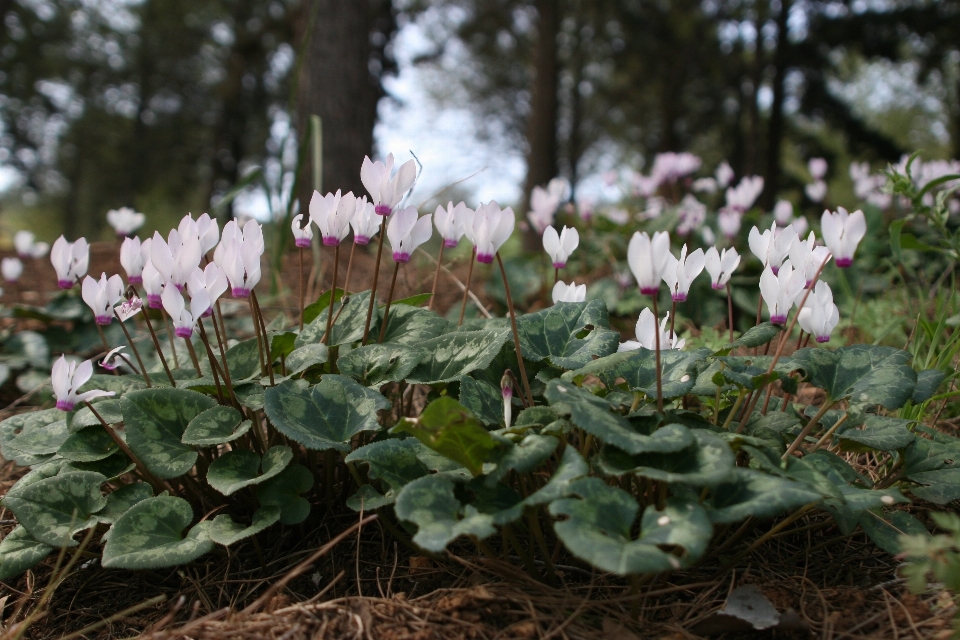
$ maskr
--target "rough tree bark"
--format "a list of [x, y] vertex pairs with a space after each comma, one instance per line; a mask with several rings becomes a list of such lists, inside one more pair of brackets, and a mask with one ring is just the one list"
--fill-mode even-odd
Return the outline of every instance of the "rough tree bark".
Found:
[[785, 81], [789, 42], [787, 36], [787, 22], [792, 0], [781, 0], [781, 5], [777, 20], [777, 42], [773, 60], [775, 71], [773, 82], [773, 95], [768, 125], [767, 146], [764, 188], [759, 205], [766, 211], [772, 210], [779, 186], [781, 170], [781, 151], [784, 134], [784, 117]]

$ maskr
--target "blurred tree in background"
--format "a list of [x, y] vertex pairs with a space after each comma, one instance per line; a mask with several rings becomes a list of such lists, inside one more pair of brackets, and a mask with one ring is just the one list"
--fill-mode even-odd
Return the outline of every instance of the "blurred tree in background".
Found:
[[[128, 204], [157, 215], [208, 210], [254, 167], [289, 191], [295, 162], [288, 155], [301, 143], [310, 114], [323, 117], [323, 185], [362, 192], [357, 172], [362, 156], [373, 152], [373, 131], [386, 77], [396, 72], [393, 49], [399, 29], [416, 24], [433, 44], [416, 62], [431, 75], [436, 99], [471, 108], [486, 135], [501, 139], [528, 159], [524, 201], [532, 187], [563, 173], [576, 188], [583, 176], [620, 163], [636, 167], [659, 151], [688, 150], [702, 155], [708, 168], [728, 158], [737, 173], [765, 175], [767, 206], [778, 190], [796, 188], [805, 181], [803, 160], [816, 155], [838, 160], [894, 161], [904, 152], [923, 145], [929, 156], [960, 153], [960, 0], [891, 0], [887, 2], [787, 0], [0, 0], [0, 165], [15, 169], [21, 180], [13, 196], [33, 210], [56, 212], [67, 235], [97, 234], [105, 210]], [[312, 167], [302, 167], [300, 202], [310, 194]], [[898, 81], [909, 90], [892, 92]]]

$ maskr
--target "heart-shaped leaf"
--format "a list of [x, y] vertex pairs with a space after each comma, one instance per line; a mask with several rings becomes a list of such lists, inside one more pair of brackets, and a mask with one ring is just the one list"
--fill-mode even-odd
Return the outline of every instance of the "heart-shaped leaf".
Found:
[[261, 372], [259, 343], [257, 338], [253, 338], [241, 342], [228, 349], [226, 353], [227, 364], [231, 379], [234, 384], [260, 377]]
[[460, 387], [459, 402], [485, 425], [501, 425], [503, 421], [504, 403], [500, 390], [489, 383], [481, 380], [477, 380], [469, 376], [465, 376], [460, 379]]
[[214, 518], [207, 529], [207, 533], [213, 542], [224, 546], [229, 546], [241, 540], [255, 535], [280, 520], [281, 510], [279, 506], [264, 506], [255, 512], [250, 525], [237, 524], [228, 514], [221, 514]]
[[840, 434], [839, 438], [845, 450], [864, 450], [895, 451], [906, 447], [917, 438], [907, 427], [913, 421], [889, 417], [869, 415], [865, 417], [863, 427], [856, 429], [849, 429]]
[[495, 468], [487, 473], [487, 484], [491, 485], [502, 480], [509, 471], [514, 470], [522, 474], [529, 473], [536, 469], [539, 465], [549, 458], [559, 444], [559, 439], [553, 436], [533, 434], [529, 434], [514, 446], [506, 450], [505, 454], [495, 463]]
[[15, 459], [21, 467], [35, 462], [38, 458], [56, 453], [69, 436], [65, 418], [41, 427], [38, 422], [29, 423], [20, 434], [12, 438], [7, 444], [8, 451], [15, 455]]
[[459, 331], [445, 334], [433, 339], [421, 342], [418, 346], [427, 354], [409, 374], [407, 381], [412, 384], [435, 384], [455, 380], [472, 371], [487, 367], [499, 352], [501, 347], [510, 337], [510, 329]]
[[934, 395], [946, 376], [946, 372], [938, 369], [926, 369], [917, 373], [917, 383], [911, 399], [914, 404], [921, 404], [927, 401]]
[[0, 543], [0, 580], [7, 580], [17, 576], [36, 565], [53, 551], [54, 547], [34, 540], [23, 526], [16, 526]]
[[574, 368], [585, 365], [596, 356], [606, 356], [615, 352], [619, 344], [619, 333], [610, 330], [606, 305], [600, 299], [587, 302], [561, 302], [537, 312], [523, 315], [516, 320], [524, 357], [533, 361], [548, 360], [557, 367]]
[[369, 387], [378, 387], [388, 382], [398, 382], [404, 379], [426, 355], [425, 351], [415, 346], [404, 344], [371, 344], [354, 349], [338, 359], [337, 365], [341, 373], [350, 377]]
[[186, 537], [181, 534], [194, 518], [193, 509], [186, 500], [172, 496], [158, 496], [143, 500], [132, 506], [117, 519], [110, 531], [102, 556], [103, 568], [136, 569], [148, 569], [168, 567], [187, 563], [210, 551], [214, 546], [207, 533], [210, 522], [202, 522], [190, 529]]
[[[51, 424], [64, 420], [64, 413], [56, 409], [47, 409], [49, 410], [33, 411], [13, 416], [0, 422], [0, 452], [5, 460], [15, 460], [21, 456], [29, 455], [12, 446], [16, 438], [25, 432], [40, 430]], [[43, 459], [43, 457], [29, 456], [29, 461], [17, 462], [21, 466], [31, 466]]]
[[863, 513], [860, 517], [859, 524], [870, 539], [879, 547], [892, 555], [897, 555], [903, 551], [901, 536], [906, 535], [928, 535], [927, 530], [923, 524], [913, 516], [904, 511], [892, 510], [885, 513], [880, 509], [874, 509]]
[[368, 466], [368, 477], [372, 480], [381, 480], [386, 486], [386, 494], [379, 494], [371, 487], [362, 494], [357, 494], [348, 499], [348, 506], [357, 511], [363, 506], [367, 509], [374, 509], [394, 502], [397, 493], [403, 486], [416, 479], [427, 475], [431, 471], [417, 455], [424, 446], [414, 438], [401, 439], [389, 438], [359, 448], [344, 458], [347, 463], [365, 462]]
[[659, 430], [650, 435], [638, 432], [625, 417], [611, 411], [610, 403], [604, 399], [596, 396], [570, 382], [552, 380], [547, 386], [545, 397], [555, 408], [561, 405], [569, 408], [572, 422], [591, 435], [630, 454], [637, 454], [646, 452], [661, 453], [680, 451], [694, 444], [694, 438], [687, 429], [683, 428]]
[[[303, 319], [304, 323], [309, 325], [314, 322], [319, 315], [329, 306], [331, 298], [329, 289], [321, 293], [318, 297], [316, 301], [308, 305], [304, 308]], [[334, 288], [333, 301], [335, 305], [342, 298], [344, 291], [339, 288]]]
[[735, 523], [751, 516], [758, 519], [769, 518], [804, 505], [822, 500], [821, 494], [797, 482], [750, 469], [734, 468], [725, 482], [711, 489], [710, 495], [704, 503], [708, 507], [711, 520], [717, 524]]
[[[327, 345], [332, 347], [362, 340], [370, 298], [370, 292], [366, 291], [351, 295], [341, 309], [341, 305], [337, 304], [333, 305], [334, 323]], [[310, 344], [319, 344], [326, 330], [327, 316], [329, 309], [323, 309], [321, 313], [311, 322], [305, 326], [296, 339], [295, 346], [300, 347]], [[371, 320], [370, 333], [376, 337], [376, 328], [379, 324], [380, 311], [375, 304], [373, 316]]]
[[212, 462], [207, 473], [207, 482], [216, 490], [225, 495], [230, 495], [245, 487], [261, 483], [277, 475], [289, 464], [293, 457], [291, 448], [283, 445], [276, 445], [267, 450], [262, 459], [255, 453], [246, 449], [235, 449], [224, 454]]
[[182, 443], [188, 445], [204, 446], [217, 445], [233, 441], [246, 433], [252, 426], [252, 421], [242, 421], [242, 416], [239, 411], [232, 407], [217, 405], [200, 413], [189, 422], [181, 438]]
[[104, 459], [116, 453], [120, 448], [103, 426], [85, 428], [69, 436], [56, 452], [65, 459], [76, 462], [93, 462]]
[[293, 350], [286, 359], [286, 367], [289, 374], [291, 375], [299, 373], [313, 366], [326, 363], [328, 358], [328, 349], [326, 345], [322, 344], [310, 344], [299, 347]]
[[[617, 353], [594, 361], [581, 368], [563, 375], [564, 380], [579, 381], [588, 375], [597, 375], [608, 389], [612, 389], [618, 379], [623, 378], [631, 391], [640, 391], [651, 397], [656, 397], [656, 351], [640, 348], [640, 349]], [[662, 384], [662, 393], [665, 398], [680, 397], [690, 392], [696, 381], [698, 364], [702, 362], [708, 352], [704, 350], [685, 352], [677, 350], [663, 350], [661, 354]]]
[[752, 348], [758, 347], [766, 344], [778, 336], [783, 329], [781, 326], [773, 324], [769, 322], [765, 322], [750, 328], [738, 338], [713, 354], [715, 356], [725, 356], [734, 350], [741, 347]]
[[[607, 485], [599, 478], [584, 478], [572, 484], [570, 490], [577, 498], [562, 498], [551, 503], [549, 510], [553, 515], [567, 518], [553, 524], [557, 535], [574, 555], [600, 569], [621, 575], [633, 575], [674, 570], [696, 561], [705, 549], [712, 535], [712, 524], [704, 509], [695, 503], [672, 499], [663, 512], [657, 512], [653, 506], [647, 508], [642, 519], [640, 538], [631, 540], [631, 530], [638, 511], [637, 502], [625, 491]], [[683, 548], [683, 555], [679, 557], [660, 547], [671, 549]]]
[[793, 356], [794, 364], [805, 372], [807, 381], [826, 391], [831, 399], [838, 400], [849, 398], [852, 404], [880, 404], [889, 409], [899, 408], [912, 397], [917, 381], [917, 373], [909, 366], [910, 354], [902, 350], [876, 345], [855, 345], [832, 350], [807, 348], [799, 351]]
[[911, 480], [925, 486], [910, 488], [911, 493], [919, 498], [938, 504], [943, 505], [960, 498], [960, 441], [946, 444], [921, 438], [917, 438], [907, 446], [904, 452], [904, 468], [906, 476]]
[[166, 388], [154, 388], [129, 393], [122, 398], [121, 404], [123, 413], [127, 443], [131, 450], [151, 472], [161, 478], [173, 478], [188, 472], [196, 462], [197, 452], [181, 441], [187, 427], [192, 420], [218, 403], [212, 398], [189, 390]]
[[106, 496], [106, 505], [97, 514], [97, 518], [100, 523], [109, 524], [113, 523], [132, 506], [153, 496], [153, 491], [149, 484], [141, 482], [124, 485]]
[[[120, 399], [116, 397], [97, 398], [92, 404], [94, 408], [107, 424], [113, 425], [123, 421]], [[73, 433], [87, 427], [96, 426], [101, 426], [101, 422], [86, 405], [65, 415], [69, 431]]]
[[305, 520], [310, 510], [310, 503], [300, 495], [310, 490], [313, 485], [313, 476], [306, 467], [295, 463], [289, 465], [277, 475], [257, 485], [257, 497], [262, 507], [276, 506], [281, 509], [280, 522], [287, 525], [297, 524]]
[[449, 322], [432, 311], [414, 306], [410, 306], [395, 302], [391, 308], [383, 343], [390, 343], [417, 346], [424, 341], [438, 337], [446, 331]]
[[600, 469], [608, 475], [620, 476], [629, 473], [659, 481], [700, 486], [714, 486], [724, 481], [735, 465], [735, 455], [726, 443], [711, 432], [703, 430], [690, 430], [680, 425], [671, 424], [660, 428], [654, 435], [668, 429], [682, 430], [696, 439], [695, 444], [679, 451], [667, 452], [652, 452], [630, 455], [613, 447], [604, 447], [597, 463]]
[[409, 433], [431, 449], [467, 468], [475, 477], [481, 473], [483, 464], [494, 451], [505, 448], [503, 444], [499, 443], [466, 408], [450, 397], [444, 396], [429, 404], [418, 419], [403, 419], [393, 430]]
[[97, 519], [95, 514], [105, 506], [106, 498], [101, 495], [100, 488], [107, 478], [96, 472], [74, 471], [39, 480], [6, 495], [1, 502], [12, 511], [19, 522], [35, 540], [53, 546], [76, 546], [77, 542], [71, 538], [76, 533], [96, 525]]
[[447, 545], [461, 535], [470, 535], [482, 539], [490, 536], [495, 532], [492, 515], [478, 512], [475, 507], [462, 505], [454, 494], [455, 485], [450, 479], [437, 475], [428, 475], [411, 482], [402, 489], [397, 498], [394, 508], [398, 519], [417, 525], [417, 532], [413, 538], [413, 542], [425, 550], [437, 553], [443, 551]]
[[390, 402], [376, 391], [364, 387], [348, 377], [339, 375], [325, 375], [318, 384], [308, 388], [293, 381], [287, 381], [265, 391], [265, 411], [274, 426], [284, 435], [309, 448], [317, 450], [336, 449], [343, 452], [350, 451], [349, 439], [363, 430], [378, 430], [377, 411], [389, 408]]

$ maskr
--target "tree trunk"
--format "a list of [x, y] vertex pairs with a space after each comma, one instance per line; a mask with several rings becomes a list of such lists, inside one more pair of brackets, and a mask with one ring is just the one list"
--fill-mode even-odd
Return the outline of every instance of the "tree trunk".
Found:
[[[296, 27], [296, 40], [304, 52], [298, 80], [297, 110], [298, 131], [302, 138], [309, 130], [309, 117], [315, 114], [321, 116], [323, 133], [323, 182], [321, 186], [324, 191], [352, 191], [356, 196], [367, 195], [360, 180], [360, 168], [365, 155], [373, 155], [373, 131], [376, 120], [378, 102], [384, 93], [380, 81], [384, 67], [383, 50], [396, 28], [387, 28], [388, 37], [374, 38], [378, 30], [382, 35], [385, 20], [393, 24], [390, 3], [382, 0], [367, 1], [355, 0], [309, 0], [304, 2]], [[301, 211], [306, 211], [314, 186], [310, 177], [313, 171], [309, 157], [303, 167], [299, 192]]]
[[781, 151], [784, 132], [784, 116], [783, 111], [785, 95], [785, 79], [787, 68], [787, 50], [789, 46], [787, 35], [787, 22], [792, 0], [781, 0], [781, 6], [777, 21], [777, 42], [774, 54], [775, 75], [773, 82], [773, 95], [768, 127], [764, 189], [760, 201], [760, 206], [765, 210], [772, 210], [779, 186], [781, 170]]
[[[558, 62], [556, 41], [560, 22], [559, 0], [536, 0], [538, 15], [538, 37], [534, 58], [534, 77], [531, 95], [531, 108], [527, 129], [528, 152], [527, 157], [527, 174], [524, 187], [524, 200], [520, 208], [523, 212], [528, 210], [531, 192], [535, 186], [544, 185], [557, 175]], [[539, 238], [534, 234], [525, 234], [524, 243], [527, 248], [539, 249]]]

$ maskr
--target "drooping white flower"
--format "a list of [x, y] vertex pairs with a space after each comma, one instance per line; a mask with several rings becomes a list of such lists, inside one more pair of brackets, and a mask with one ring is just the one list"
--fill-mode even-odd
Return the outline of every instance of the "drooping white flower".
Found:
[[142, 285], [147, 297], [148, 308], [154, 309], [158, 309], [162, 307], [161, 296], [163, 289], [168, 282], [153, 264], [151, 260], [145, 263], [142, 273]]
[[776, 202], [773, 212], [774, 219], [777, 225], [782, 226], [787, 226], [792, 221], [794, 210], [793, 205], [790, 201], [781, 199]]
[[826, 159], [819, 157], [815, 157], [808, 160], [808, 170], [814, 180], [822, 180], [825, 176], [827, 172], [828, 166]]
[[56, 408], [62, 411], [68, 412], [73, 410], [77, 403], [84, 402], [99, 397], [107, 397], [115, 395], [114, 391], [92, 390], [77, 394], [78, 389], [91, 379], [93, 372], [93, 366], [90, 360], [86, 360], [78, 365], [75, 361], [67, 361], [64, 355], [53, 364], [51, 375], [51, 383], [55, 395], [57, 399]]
[[734, 177], [734, 171], [725, 159], [717, 168], [715, 172], [715, 177], [717, 182], [717, 186], [722, 189], [726, 188], [730, 184]]
[[209, 307], [203, 312], [202, 317], [209, 317], [213, 312], [213, 306], [228, 288], [228, 281], [222, 269], [216, 263], [210, 263], [202, 270], [198, 267], [193, 272], [188, 280], [187, 289], [192, 298], [200, 290], [205, 291], [209, 300]]
[[691, 188], [694, 192], [712, 194], [716, 192], [718, 187], [716, 179], [712, 177], [702, 177], [693, 181]]
[[350, 223], [354, 234], [354, 243], [360, 245], [366, 245], [380, 229], [381, 225], [381, 217], [376, 214], [374, 204], [368, 201], [364, 195], [356, 199], [355, 211]]
[[450, 201], [445, 209], [442, 205], [438, 205], [433, 215], [434, 224], [443, 241], [444, 246], [448, 248], [456, 247], [464, 234], [466, 226], [474, 214], [473, 210], [468, 208], [463, 201], [455, 205]]
[[831, 256], [827, 247], [817, 246], [814, 232], [812, 230], [805, 241], [798, 237], [791, 246], [789, 253], [791, 263], [798, 269], [802, 270], [805, 276], [805, 287], [809, 287], [821, 264]]
[[554, 286], [552, 292], [552, 298], [554, 303], [563, 302], [583, 302], [586, 298], [586, 284], [577, 285], [574, 281], [568, 285], [562, 281], [557, 281]]
[[291, 229], [295, 239], [295, 245], [299, 248], [309, 247], [313, 236], [312, 221], [308, 219], [305, 226], [301, 226], [303, 223], [303, 215], [299, 214], [292, 219]]
[[72, 243], [69, 242], [61, 235], [51, 248], [50, 258], [57, 275], [59, 289], [71, 289], [75, 282], [87, 274], [89, 262], [89, 245], [83, 237]]
[[414, 160], [409, 160], [398, 168], [396, 173], [391, 175], [394, 163], [393, 153], [387, 155], [384, 163], [371, 161], [369, 157], [365, 156], [361, 169], [361, 181], [370, 194], [376, 213], [385, 216], [390, 215], [395, 207], [400, 203], [406, 193], [412, 186], [416, 178], [416, 166]]
[[785, 324], [787, 316], [795, 301], [797, 294], [801, 292], [806, 284], [803, 271], [794, 269], [789, 259], [781, 265], [778, 273], [774, 274], [770, 265], [766, 266], [761, 276], [760, 284], [761, 295], [767, 306], [770, 320], [774, 324]]
[[685, 340], [679, 339], [675, 333], [671, 333], [669, 329], [669, 312], [661, 321], [659, 327], [653, 314], [650, 309], [644, 308], [640, 313], [635, 329], [636, 341], [626, 341], [617, 348], [619, 352], [634, 350], [641, 348], [652, 350], [656, 350], [656, 336], [658, 328], [660, 333], [660, 350], [677, 349], [682, 349], [685, 344]]
[[[832, 332], [839, 322], [839, 311], [833, 300], [832, 292], [828, 284], [823, 281], [818, 281], [813, 291], [808, 295], [803, 307], [799, 310], [798, 323], [803, 330], [813, 335], [818, 343], [824, 343], [829, 341]], [[798, 295], [797, 304], [799, 304], [802, 293]]]
[[577, 247], [579, 243], [579, 234], [577, 229], [564, 226], [559, 234], [554, 227], [550, 226], [543, 231], [542, 241], [544, 249], [551, 258], [554, 268], [564, 268], [569, 257]]
[[512, 407], [513, 387], [511, 377], [506, 370], [501, 379], [500, 385], [502, 398], [504, 405], [504, 421], [505, 427], [509, 428], [511, 426], [512, 418]]
[[199, 265], [201, 257], [201, 246], [198, 237], [194, 234], [195, 224], [185, 226], [186, 235], [181, 235], [179, 229], [171, 230], [166, 241], [157, 231], [153, 236], [150, 248], [150, 258], [155, 268], [161, 273], [165, 280], [173, 283], [177, 288], [182, 290], [190, 274]]
[[735, 238], [739, 233], [742, 223], [742, 213], [731, 209], [722, 209], [718, 214], [718, 226], [721, 233], [728, 238]]
[[705, 264], [705, 258], [703, 250], [698, 248], [687, 256], [687, 244], [683, 244], [679, 260], [669, 253], [667, 263], [663, 276], [663, 280], [670, 291], [672, 300], [676, 302], [686, 301], [692, 281], [703, 271]]
[[387, 227], [387, 237], [391, 246], [394, 261], [400, 263], [409, 262], [411, 255], [416, 248], [429, 240], [432, 234], [432, 215], [428, 214], [418, 218], [417, 208], [413, 206], [408, 206], [396, 212]]
[[748, 237], [748, 241], [751, 251], [761, 262], [765, 266], [769, 265], [776, 276], [781, 265], [788, 255], [791, 247], [798, 236], [791, 226], [779, 230], [774, 222], [770, 228], [761, 233], [755, 225], [751, 230]]
[[315, 191], [313, 195], [309, 206], [311, 220], [316, 224], [320, 231], [325, 246], [337, 246], [349, 234], [351, 219], [355, 214], [357, 208], [356, 199], [351, 191], [343, 195], [339, 189], [335, 194], [330, 192], [324, 196]]
[[496, 200], [479, 206], [469, 224], [465, 228], [465, 235], [475, 247], [477, 261], [486, 264], [492, 263], [495, 255], [512, 234], [515, 226], [515, 216], [512, 208], [508, 207], [501, 209]]
[[215, 262], [222, 269], [230, 284], [233, 296], [237, 298], [247, 298], [262, 276], [260, 261], [264, 246], [261, 227], [254, 221], [250, 221], [244, 227], [242, 235], [238, 237], [232, 233], [228, 239], [226, 235], [228, 223], [224, 228], [224, 236], [215, 254]]
[[133, 208], [123, 207], [116, 210], [111, 210], [107, 212], [106, 217], [108, 222], [115, 232], [118, 237], [128, 237], [145, 224], [145, 214], [136, 212]]
[[833, 256], [838, 267], [845, 268], [852, 265], [855, 252], [859, 242], [864, 238], [867, 229], [865, 217], [861, 209], [849, 214], [842, 206], [836, 212], [824, 211], [821, 220], [821, 231], [825, 244]]
[[550, 181], [546, 188], [537, 186], [533, 188], [530, 198], [530, 208], [528, 214], [528, 219], [537, 233], [542, 234], [547, 227], [553, 223], [557, 211], [565, 196], [568, 185], [565, 179], [557, 177]]
[[718, 290], [724, 289], [729, 281], [733, 273], [739, 265], [741, 259], [735, 248], [723, 249], [721, 254], [715, 247], [710, 247], [704, 255], [704, 267], [711, 277], [711, 285], [713, 289]]
[[32, 258], [36, 259], [44, 257], [50, 249], [49, 243], [43, 242], [35, 242], [35, 237], [32, 232], [25, 230], [20, 230], [14, 236], [14, 244], [16, 252], [21, 259], [25, 259]]
[[121, 346], [110, 350], [98, 364], [99, 366], [108, 371], [112, 371], [116, 370], [123, 364], [129, 364], [122, 351], [125, 347]]
[[132, 284], [141, 284], [143, 268], [150, 259], [150, 245], [153, 243], [151, 237], [142, 242], [138, 237], [128, 237], [122, 242], [120, 253], [120, 262], [126, 273], [128, 282]]
[[822, 202], [826, 195], [827, 191], [827, 183], [822, 180], [817, 180], [806, 185], [804, 189], [806, 195], [811, 201], [817, 203]]
[[764, 181], [763, 177], [757, 176], [748, 176], [741, 179], [737, 186], [728, 188], [725, 193], [726, 201], [726, 208], [732, 210], [743, 213], [750, 209], [763, 190], [764, 185]]
[[201, 253], [205, 255], [218, 244], [220, 236], [219, 225], [217, 219], [210, 216], [204, 212], [196, 221], [197, 233], [201, 248]]
[[112, 275], [109, 280], [104, 272], [99, 281], [89, 276], [84, 278], [81, 289], [82, 298], [94, 313], [97, 324], [102, 325], [109, 325], [113, 318], [113, 307], [123, 299], [123, 281], [119, 275]]
[[670, 255], [670, 239], [667, 232], [656, 232], [652, 238], [645, 232], [635, 232], [628, 245], [627, 262], [638, 284], [641, 293], [645, 295], [656, 295], [667, 266]]
[[667, 182], [672, 183], [697, 171], [702, 165], [701, 158], [689, 152], [664, 152], [656, 155], [651, 170], [651, 175], [658, 177], [660, 182]]
[[675, 230], [678, 235], [685, 236], [691, 232], [701, 227], [705, 221], [707, 209], [705, 205], [698, 200], [691, 194], [687, 194], [680, 202], [677, 212], [680, 219], [680, 223]]
[[0, 262], [0, 273], [6, 281], [12, 283], [18, 281], [23, 272], [24, 266], [20, 259], [13, 257], [5, 257]]
[[164, 309], [170, 317], [174, 327], [174, 332], [177, 337], [191, 338], [197, 321], [210, 306], [210, 300], [205, 290], [201, 289], [191, 296], [190, 304], [188, 308], [182, 295], [175, 287], [165, 287], [162, 296], [162, 303]]

